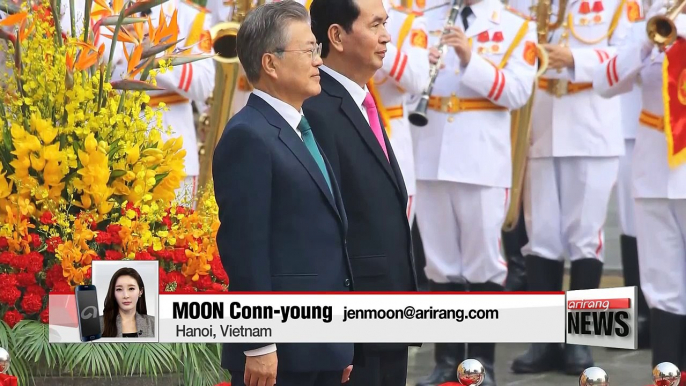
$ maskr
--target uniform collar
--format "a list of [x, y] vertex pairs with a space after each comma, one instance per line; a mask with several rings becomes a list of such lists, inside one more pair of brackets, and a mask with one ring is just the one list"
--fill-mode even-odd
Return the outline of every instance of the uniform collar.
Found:
[[475, 18], [474, 22], [471, 23], [466, 33], [467, 37], [472, 37], [477, 35], [482, 32], [487, 30], [493, 26], [500, 24], [500, 15], [502, 6], [498, 0], [480, 0], [480, 1], [470, 6], [474, 14]]

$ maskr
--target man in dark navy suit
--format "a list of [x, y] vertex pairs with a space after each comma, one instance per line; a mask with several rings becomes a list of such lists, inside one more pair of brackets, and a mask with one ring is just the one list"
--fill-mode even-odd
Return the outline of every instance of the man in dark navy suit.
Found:
[[[418, 291], [413, 258], [411, 232], [406, 213], [407, 197], [404, 180], [396, 158], [381, 121], [376, 104], [367, 84], [382, 66], [387, 44], [392, 39], [385, 27], [387, 16], [382, 0], [314, 0], [310, 7], [313, 33], [322, 45], [321, 93], [305, 101], [303, 110], [329, 160], [341, 187], [341, 192], [348, 216], [347, 248], [357, 291], [386, 291], [395, 292]], [[408, 360], [408, 343], [365, 343], [357, 346], [355, 353], [355, 369], [351, 375], [350, 386], [405, 386]]]
[[[337, 182], [326, 157], [318, 146], [308, 122], [301, 113], [303, 100], [320, 92], [319, 73], [321, 45], [317, 45], [310, 28], [308, 11], [297, 2], [289, 0], [258, 7], [250, 13], [241, 26], [237, 38], [238, 56], [254, 89], [245, 107], [230, 120], [217, 146], [213, 162], [213, 175], [221, 225], [216, 236], [222, 262], [230, 277], [230, 291], [311, 291], [344, 292], [352, 290], [352, 277], [345, 244], [347, 222]], [[264, 386], [333, 386], [348, 381], [354, 350], [353, 343], [292, 344], [253, 344], [233, 343], [223, 345], [222, 365], [232, 373], [232, 385]]]

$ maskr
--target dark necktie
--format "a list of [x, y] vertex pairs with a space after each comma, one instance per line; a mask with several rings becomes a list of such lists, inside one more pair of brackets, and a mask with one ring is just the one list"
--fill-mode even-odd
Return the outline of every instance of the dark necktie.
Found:
[[473, 13], [473, 12], [470, 6], [466, 6], [462, 11], [461, 13], [462, 23], [463, 21], [464, 31], [468, 30], [469, 23], [468, 25], [468, 19]]
[[316, 143], [315, 139], [310, 126], [308, 122], [303, 115], [297, 129], [301, 132], [303, 141], [305, 145], [317, 164], [324, 177], [331, 192], [333, 193], [332, 190], [330, 179], [325, 163]]

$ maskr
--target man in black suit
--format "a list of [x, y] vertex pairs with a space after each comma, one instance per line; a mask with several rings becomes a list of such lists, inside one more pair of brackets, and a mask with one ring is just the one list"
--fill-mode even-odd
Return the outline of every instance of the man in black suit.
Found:
[[[230, 291], [331, 291], [346, 292], [352, 289], [351, 271], [345, 246], [347, 220], [336, 179], [325, 156], [321, 151], [301, 110], [303, 100], [320, 92], [319, 73], [321, 47], [311, 32], [307, 10], [297, 2], [288, 0], [259, 7], [252, 11], [241, 26], [237, 38], [238, 56], [254, 89], [245, 107], [229, 121], [215, 152], [213, 163], [213, 174], [221, 224], [217, 237], [220, 256], [231, 280]], [[222, 365], [232, 373], [232, 385], [268, 386], [338, 386], [349, 378], [354, 351], [353, 343], [317, 344], [235, 344], [223, 345]]]
[[[347, 245], [356, 291], [416, 291], [417, 287], [412, 252], [411, 233], [406, 214], [407, 198], [402, 175], [377, 111], [375, 102], [366, 85], [381, 66], [390, 36], [384, 26], [387, 16], [382, 0], [314, 0], [310, 7], [313, 33], [322, 46], [321, 93], [307, 100], [303, 108], [339, 182], [349, 221]], [[406, 382], [408, 344], [363, 344], [356, 346], [354, 370], [350, 378], [350, 385], [378, 386], [404, 386]]]

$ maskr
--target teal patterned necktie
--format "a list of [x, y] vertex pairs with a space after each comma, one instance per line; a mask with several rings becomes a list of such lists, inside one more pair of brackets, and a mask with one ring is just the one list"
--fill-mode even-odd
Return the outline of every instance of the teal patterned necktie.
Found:
[[305, 145], [317, 164], [325, 179], [330, 190], [333, 194], [330, 180], [329, 175], [324, 162], [323, 158], [318, 148], [316, 143], [310, 126], [308, 122], [303, 115], [297, 129], [301, 132], [303, 141]]

